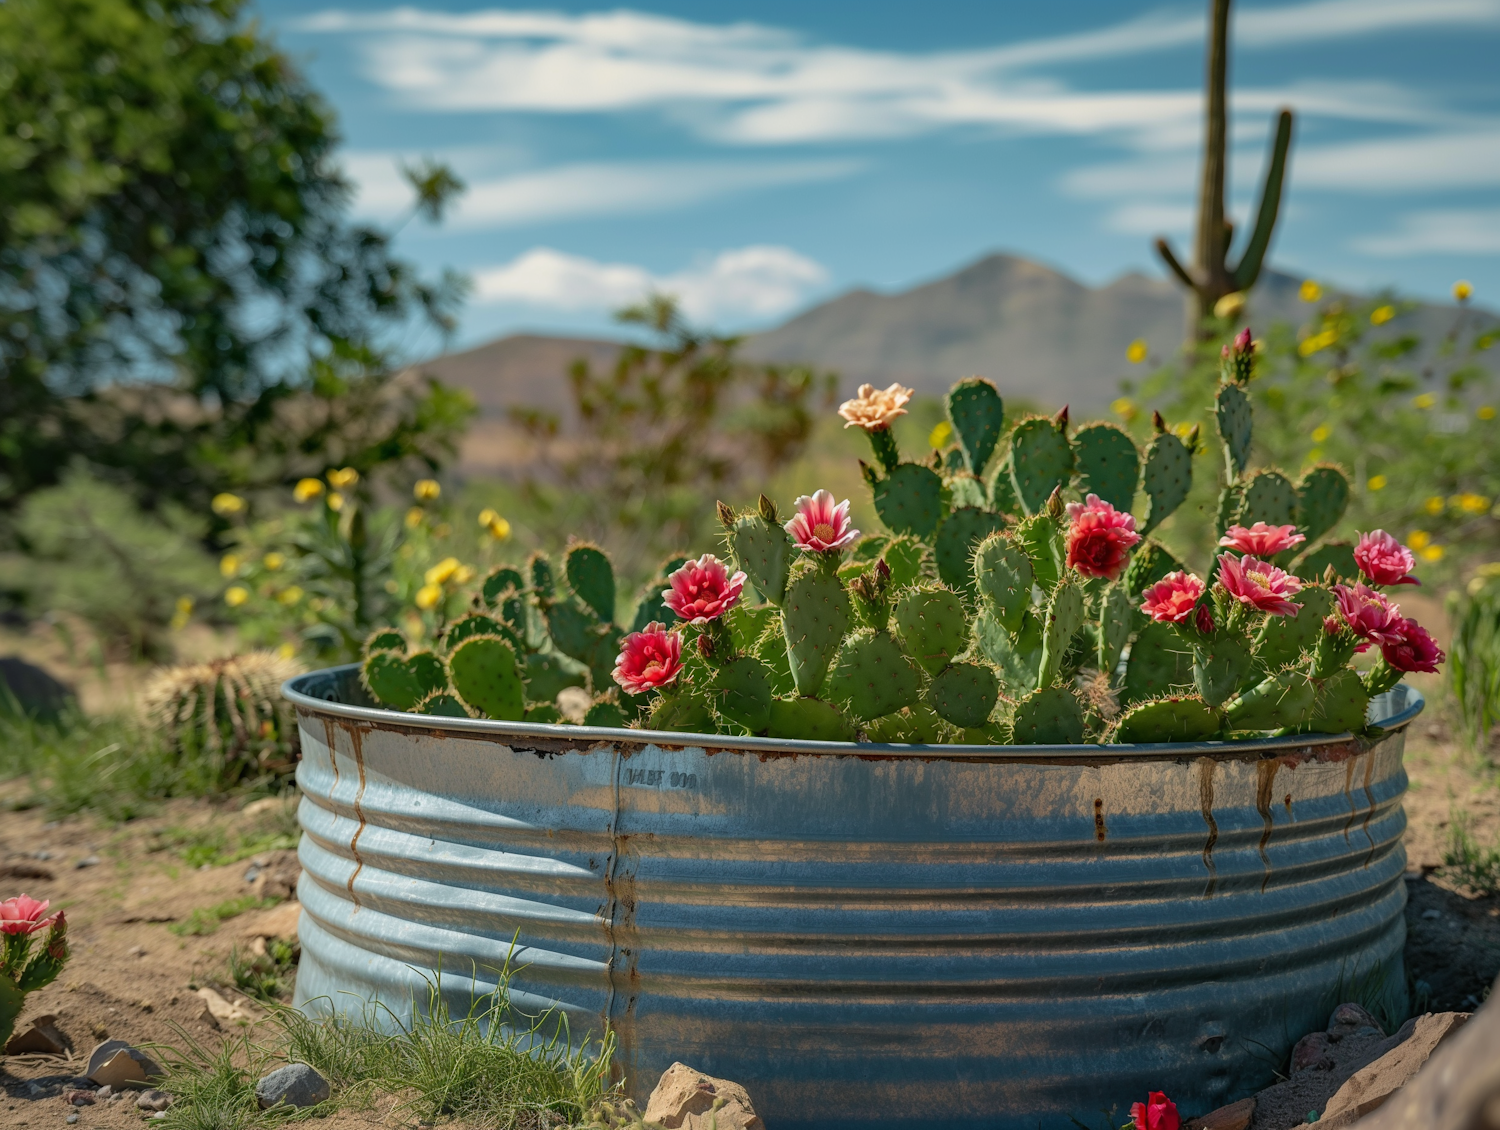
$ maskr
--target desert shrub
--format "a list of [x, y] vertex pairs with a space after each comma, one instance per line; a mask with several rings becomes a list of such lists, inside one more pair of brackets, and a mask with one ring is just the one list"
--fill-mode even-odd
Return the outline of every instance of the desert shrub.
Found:
[[1483, 747], [1500, 714], [1500, 564], [1481, 565], [1463, 593], [1455, 592], [1449, 594], [1448, 610], [1453, 633], [1449, 654], [1448, 677], [1465, 734], [1471, 745]]
[[1444, 850], [1443, 863], [1449, 875], [1459, 884], [1482, 896], [1490, 896], [1500, 893], [1500, 841], [1488, 847], [1479, 844], [1471, 829], [1469, 814], [1456, 810], [1451, 817], [1449, 841]]

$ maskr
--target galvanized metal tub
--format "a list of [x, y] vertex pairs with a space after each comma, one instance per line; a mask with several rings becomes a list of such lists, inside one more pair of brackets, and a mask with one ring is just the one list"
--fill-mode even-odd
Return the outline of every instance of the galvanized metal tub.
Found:
[[337, 1007], [343, 992], [407, 1009], [437, 968], [455, 1007], [490, 989], [515, 940], [513, 998], [525, 1009], [565, 1009], [575, 1036], [614, 1030], [628, 1089], [641, 1100], [673, 1060], [744, 1083], [770, 1128], [1069, 1127], [1164, 1088], [1190, 1116], [1269, 1083], [1295, 1039], [1321, 1025], [1338, 1000], [1379, 992], [1404, 1008], [1403, 728], [1423, 707], [1421, 695], [1402, 685], [1371, 707], [1387, 733], [1374, 743], [1343, 735], [1193, 745], [1078, 747], [926, 747], [786, 741], [430, 718], [370, 708], [351, 666], [301, 676], [285, 686], [301, 720], [302, 956], [295, 1000], [304, 1007]]

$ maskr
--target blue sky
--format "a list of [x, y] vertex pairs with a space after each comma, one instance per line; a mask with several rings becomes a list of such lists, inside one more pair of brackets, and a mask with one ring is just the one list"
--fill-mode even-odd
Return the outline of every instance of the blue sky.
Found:
[[[609, 333], [609, 311], [655, 287], [676, 292], [697, 321], [727, 330], [761, 327], [854, 285], [894, 290], [943, 275], [990, 250], [1013, 250], [1098, 284], [1131, 269], [1160, 274], [1150, 242], [1159, 233], [1188, 245], [1200, 139], [1204, 3], [958, 3], [953, 0], [651, 3], [614, 8], [567, 2], [533, 9], [451, 0], [424, 4], [258, 0], [263, 21], [337, 107], [361, 217], [395, 226], [409, 203], [397, 162], [432, 156], [453, 164], [470, 190], [441, 229], [413, 221], [400, 230], [399, 250], [428, 268], [457, 267], [475, 280], [458, 345], [521, 329]], [[1231, 79], [1233, 211], [1244, 228], [1276, 107], [1290, 104], [1299, 114], [1289, 189], [1272, 258], [1279, 267], [1346, 285], [1444, 297], [1457, 277], [1473, 281], [1478, 301], [1496, 305], [1500, 284], [1500, 0], [1309, 0], [1276, 4], [1237, 4]]]

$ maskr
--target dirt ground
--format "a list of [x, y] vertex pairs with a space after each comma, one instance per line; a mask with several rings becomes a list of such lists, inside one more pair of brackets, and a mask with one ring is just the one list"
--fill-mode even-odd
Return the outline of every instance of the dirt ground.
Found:
[[[183, 1047], [189, 1038], [214, 1047], [225, 1035], [205, 1022], [196, 989], [207, 984], [254, 1014], [256, 1006], [232, 989], [227, 960], [271, 910], [251, 910], [222, 921], [211, 934], [183, 933], [194, 913], [247, 897], [249, 860], [194, 867], [184, 859], [192, 844], [252, 842], [280, 820], [275, 812], [249, 815], [234, 808], [184, 801], [165, 804], [154, 815], [114, 827], [83, 816], [52, 823], [42, 810], [0, 813], [0, 898], [23, 891], [67, 909], [74, 957], [57, 983], [29, 998], [23, 1019], [51, 1012], [73, 1047], [68, 1057], [25, 1056], [0, 1059], [0, 1127], [59, 1127], [71, 1110], [60, 1097], [67, 1081], [81, 1072], [91, 1048], [106, 1037]], [[1407, 741], [1409, 852], [1406, 968], [1420, 998], [1412, 1003], [1433, 1011], [1474, 1009], [1500, 972], [1500, 900], [1460, 889], [1440, 867], [1454, 813], [1467, 812], [1472, 833], [1483, 846], [1500, 843], [1500, 791], [1494, 771], [1453, 739], [1435, 710], [1415, 723]], [[145, 1125], [130, 1097], [78, 1109], [78, 1129]], [[336, 1123], [410, 1125], [409, 1121], [378, 1111], [342, 1113]]]

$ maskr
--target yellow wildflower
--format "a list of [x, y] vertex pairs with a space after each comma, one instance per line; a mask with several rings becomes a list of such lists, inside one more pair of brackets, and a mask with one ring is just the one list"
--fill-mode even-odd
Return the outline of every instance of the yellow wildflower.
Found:
[[1138, 409], [1133, 400], [1127, 397], [1119, 397], [1111, 403], [1111, 410], [1127, 422], [1133, 420], [1138, 414]]
[[1146, 360], [1148, 353], [1148, 345], [1144, 339], [1135, 339], [1127, 347], [1126, 356], [1129, 364], [1139, 364]]
[[270, 571], [277, 571], [283, 567], [285, 563], [285, 556], [277, 551], [272, 551], [265, 554], [262, 561], [264, 568]]
[[1382, 325], [1392, 320], [1396, 315], [1396, 310], [1394, 306], [1389, 304], [1378, 307], [1371, 312], [1370, 319], [1371, 324], [1377, 326]]
[[414, 498], [419, 502], [425, 502], [437, 499], [441, 493], [441, 486], [436, 480], [430, 479], [417, 480], [413, 488]]
[[249, 591], [244, 586], [236, 585], [227, 589], [224, 594], [225, 603], [232, 607], [238, 607], [244, 604], [249, 598]]
[[278, 654], [284, 659], [289, 660], [295, 658], [297, 651], [296, 646], [289, 642], [285, 642], [278, 646]]
[[478, 524], [482, 527], [487, 527], [492, 523], [501, 517], [495, 509], [486, 507], [479, 512], [478, 519]]
[[407, 510], [404, 520], [405, 526], [409, 529], [414, 529], [421, 525], [425, 517], [425, 513], [419, 506], [412, 506]]
[[304, 595], [304, 590], [298, 586], [292, 585], [283, 590], [277, 597], [280, 603], [290, 606], [299, 603]]
[[1445, 500], [1440, 496], [1429, 496], [1424, 503], [1424, 508], [1427, 513], [1433, 515], [1438, 515], [1442, 514], [1445, 508]]
[[1424, 561], [1431, 562], [1436, 562], [1442, 559], [1445, 553], [1444, 547], [1437, 544], [1431, 544], [1420, 550], [1420, 555]]
[[953, 429], [948, 420], [941, 420], [933, 427], [928, 436], [928, 443], [930, 447], [941, 450], [947, 446], [953, 437]]
[[1311, 433], [1311, 437], [1315, 443], [1324, 443], [1330, 438], [1332, 433], [1331, 428], [1325, 424], [1315, 427]]
[[1412, 403], [1415, 407], [1425, 410], [1430, 409], [1435, 406], [1437, 402], [1437, 398], [1435, 394], [1429, 392], [1418, 395], [1412, 398]]
[[1369, 477], [1367, 481], [1367, 488], [1371, 491], [1378, 491], [1384, 489], [1388, 482], [1387, 478], [1382, 474], [1377, 474]]
[[1195, 425], [1185, 422], [1181, 422], [1173, 426], [1173, 432], [1181, 439], [1186, 441], [1193, 431]]
[[1315, 280], [1307, 279], [1301, 285], [1299, 289], [1299, 296], [1302, 301], [1312, 303], [1319, 301], [1323, 293], [1321, 286]]
[[415, 598], [415, 602], [418, 608], [428, 612], [435, 607], [442, 597], [442, 587], [437, 584], [426, 584], [417, 591]]
[[194, 608], [194, 599], [189, 596], [182, 596], [176, 599], [175, 612], [170, 623], [172, 630], [179, 631], [186, 626], [190, 619]]
[[452, 576], [452, 582], [457, 585], [465, 584], [474, 578], [475, 574], [475, 570], [470, 566], [461, 564]]
[[1459, 280], [1453, 284], [1452, 291], [1455, 299], [1460, 302], [1465, 302], [1472, 296], [1473, 288], [1471, 284], [1466, 280]]
[[239, 558], [233, 554], [226, 554], [221, 559], [219, 564], [221, 575], [225, 578], [232, 578], [238, 573], [241, 563]]
[[357, 484], [360, 478], [358, 470], [347, 467], [340, 469], [330, 470], [326, 476], [329, 485], [336, 490], [346, 490]]
[[1299, 343], [1298, 352], [1303, 357], [1308, 357], [1327, 348], [1336, 344], [1339, 336], [1336, 330], [1327, 330], [1305, 338]]
[[1223, 319], [1233, 319], [1245, 308], [1247, 297], [1244, 292], [1231, 292], [1218, 299], [1214, 307], [1214, 316]]
[[1323, 458], [1324, 452], [1321, 447], [1316, 447], [1308, 451], [1305, 462], [1306, 465], [1313, 465]]
[[487, 525], [487, 530], [494, 539], [501, 542], [511, 536], [511, 525], [505, 518], [497, 516]]
[[236, 495], [228, 492], [223, 492], [215, 495], [211, 501], [211, 507], [214, 513], [222, 517], [228, 517], [243, 512], [246, 504], [243, 499]]
[[293, 491], [294, 499], [299, 503], [305, 503], [321, 496], [324, 490], [324, 485], [321, 480], [314, 478], [302, 478], [296, 485]]
[[330, 491], [327, 497], [327, 504], [330, 509], [336, 512], [341, 512], [345, 502], [345, 498], [343, 494], [337, 491]]
[[441, 585], [449, 581], [460, 568], [460, 563], [457, 558], [449, 556], [425, 571], [424, 579], [427, 585]]
[[1464, 493], [1454, 497], [1451, 501], [1458, 509], [1471, 514], [1480, 514], [1488, 512], [1491, 504], [1490, 499], [1485, 496], [1475, 493]]
[[1489, 405], [1482, 405], [1476, 411], [1476, 417], [1481, 420], [1493, 420], [1497, 414], [1496, 408]]
[[1424, 530], [1417, 529], [1410, 532], [1406, 542], [1409, 548], [1419, 551], [1430, 544], [1432, 540], [1430, 534]]
[[883, 390], [878, 390], [868, 383], [860, 385], [856, 397], [841, 404], [837, 412], [846, 422], [844, 427], [857, 426], [871, 432], [888, 427], [895, 418], [907, 413], [906, 404], [911, 400], [914, 391], [895, 382]]

